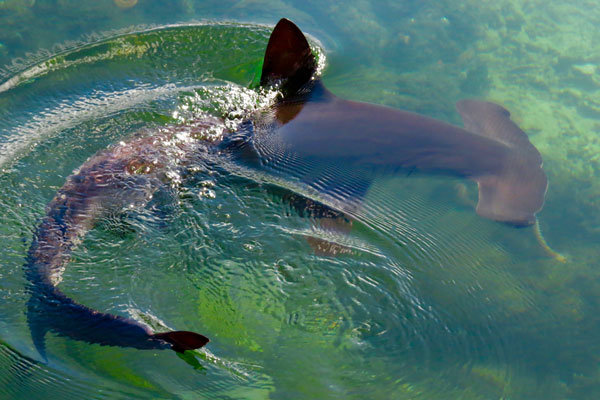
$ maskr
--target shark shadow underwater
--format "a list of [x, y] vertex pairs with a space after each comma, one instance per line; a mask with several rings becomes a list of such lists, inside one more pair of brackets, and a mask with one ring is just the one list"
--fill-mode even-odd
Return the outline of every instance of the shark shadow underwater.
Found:
[[[94, 155], [69, 177], [48, 206], [34, 236], [25, 267], [30, 293], [27, 316], [34, 345], [42, 357], [46, 358], [44, 336], [49, 332], [90, 343], [145, 349], [171, 349], [178, 352], [203, 347], [210, 340], [201, 334], [185, 331], [153, 332], [149, 327], [129, 318], [93, 310], [68, 297], [57, 287], [73, 250], [100, 218], [112, 209], [130, 205], [143, 206], [166, 181], [170, 169], [188, 167], [197, 157], [214, 157], [228, 164], [266, 174], [278, 182], [291, 182], [290, 187], [302, 186], [325, 202], [306, 200], [305, 205], [321, 204], [339, 215], [357, 206], [376, 176], [416, 170], [462, 177], [475, 181], [480, 191], [476, 211], [482, 217], [517, 226], [528, 226], [535, 223], [535, 214], [542, 208], [547, 184], [540, 154], [520, 128], [512, 122], [508, 111], [493, 103], [471, 100], [459, 101], [457, 108], [464, 122], [462, 128], [406, 111], [340, 99], [325, 88], [316, 73], [316, 61], [305, 37], [295, 24], [283, 18], [273, 30], [266, 48], [260, 86], [277, 88], [279, 95], [272, 105], [253, 114], [233, 132], [226, 132], [219, 117], [204, 117], [184, 126], [171, 126], [149, 135], [141, 135], [115, 145]], [[206, 140], [205, 131], [221, 129], [218, 140]], [[177, 137], [184, 130], [192, 140], [177, 141]], [[323, 218], [333, 214], [322, 211]]]

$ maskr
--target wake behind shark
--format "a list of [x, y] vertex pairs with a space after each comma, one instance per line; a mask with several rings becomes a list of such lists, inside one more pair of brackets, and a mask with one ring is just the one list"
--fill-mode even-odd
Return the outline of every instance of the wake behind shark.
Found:
[[[479, 199], [476, 212], [483, 217], [518, 226], [532, 225], [543, 204], [547, 183], [540, 155], [522, 130], [511, 121], [508, 111], [493, 103], [470, 100], [461, 101], [456, 105], [464, 121], [464, 129], [420, 115], [391, 108], [340, 99], [326, 89], [316, 74], [316, 62], [306, 38], [292, 22], [283, 18], [273, 30], [266, 49], [260, 85], [276, 87], [282, 94], [272, 106], [253, 114], [232, 133], [227, 133], [217, 142], [204, 142], [201, 132], [221, 125], [218, 118], [201, 118], [190, 128], [199, 140], [177, 143], [174, 155], [172, 139], [180, 127], [173, 127], [155, 135], [135, 138], [94, 155], [70, 177], [48, 206], [46, 214], [38, 228], [25, 267], [31, 293], [28, 309], [28, 319], [34, 343], [40, 354], [44, 355], [44, 335], [48, 331], [91, 343], [145, 349], [172, 349], [179, 352], [204, 346], [209, 341], [205, 336], [189, 331], [155, 332], [134, 320], [97, 311], [77, 303], [61, 292], [57, 285], [73, 249], [108, 209], [133, 203], [142, 206], [163, 183], [174, 158], [181, 160], [175, 167], [185, 167], [186, 162], [201, 154], [273, 177], [275, 182], [289, 180], [292, 187], [306, 187], [342, 212], [358, 204], [376, 175], [397, 173], [402, 170], [447, 174], [471, 179], [479, 185]], [[340, 215], [323, 212], [322, 216]]]

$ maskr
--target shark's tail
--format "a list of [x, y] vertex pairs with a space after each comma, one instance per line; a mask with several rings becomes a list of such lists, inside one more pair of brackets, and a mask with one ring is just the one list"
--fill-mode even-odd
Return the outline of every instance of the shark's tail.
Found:
[[144, 349], [170, 349], [181, 351], [203, 347], [209, 340], [205, 336], [190, 332], [177, 332], [155, 333], [147, 326], [132, 319], [98, 311], [78, 303], [60, 291], [57, 285], [66, 266], [69, 261], [71, 252], [105, 210], [100, 204], [127, 185], [124, 181], [128, 176], [113, 172], [124, 168], [118, 157], [114, 160], [107, 158], [107, 153], [100, 153], [86, 162], [77, 174], [71, 176], [48, 206], [47, 213], [39, 225], [28, 253], [24, 271], [29, 284], [28, 289], [30, 296], [27, 307], [27, 317], [34, 345], [42, 357], [46, 360], [45, 335], [48, 331], [74, 339], [96, 344]]
[[32, 282], [30, 288], [31, 296], [28, 303], [27, 318], [34, 346], [43, 359], [47, 360], [45, 341], [45, 335], [49, 330], [61, 336], [92, 343], [111, 346], [130, 347], [140, 349], [171, 349], [177, 352], [200, 348], [210, 342], [207, 337], [193, 332], [185, 331], [173, 331], [158, 333], [154, 333], [146, 326], [132, 319], [97, 311], [77, 303], [58, 290], [55, 286], [42, 282]]
[[45, 342], [45, 336], [48, 330], [46, 325], [39, 316], [37, 312], [38, 307], [36, 307], [35, 302], [35, 297], [31, 296], [28, 302], [27, 309], [27, 320], [32, 340], [35, 348], [44, 361], [47, 361], [46, 347]]

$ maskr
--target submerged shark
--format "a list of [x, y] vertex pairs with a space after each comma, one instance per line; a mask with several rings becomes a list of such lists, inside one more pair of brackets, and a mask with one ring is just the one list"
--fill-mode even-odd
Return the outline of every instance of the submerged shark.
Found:
[[[283, 18], [273, 30], [266, 48], [260, 86], [276, 88], [280, 94], [272, 106], [254, 113], [233, 132], [223, 132], [217, 141], [202, 140], [202, 132], [222, 125], [217, 117], [201, 118], [184, 129], [198, 140], [174, 141], [180, 127], [171, 127], [155, 134], [122, 142], [90, 158], [69, 178], [50, 203], [30, 248], [25, 268], [31, 292], [27, 315], [34, 344], [39, 352], [45, 357], [44, 335], [48, 331], [91, 343], [145, 349], [171, 349], [178, 352], [203, 347], [210, 339], [190, 331], [155, 332], [135, 320], [94, 310], [78, 303], [61, 292], [57, 285], [72, 251], [100, 217], [109, 210], [131, 204], [144, 205], [165, 181], [170, 169], [184, 167], [200, 154], [220, 159], [224, 162], [271, 176], [275, 182], [291, 182], [285, 187], [300, 187], [326, 202], [302, 201], [296, 203], [324, 209], [318, 214], [325, 218], [336, 215], [357, 205], [376, 176], [414, 170], [463, 177], [477, 182], [479, 195], [476, 212], [483, 217], [517, 226], [529, 226], [535, 222], [535, 214], [542, 208], [547, 185], [540, 154], [524, 133], [511, 119], [508, 111], [494, 103], [472, 100], [461, 100], [456, 106], [465, 124], [462, 128], [407, 111], [340, 99], [326, 89], [316, 73], [316, 60], [305, 37], [296, 25]], [[339, 211], [328, 212], [326, 204]]]

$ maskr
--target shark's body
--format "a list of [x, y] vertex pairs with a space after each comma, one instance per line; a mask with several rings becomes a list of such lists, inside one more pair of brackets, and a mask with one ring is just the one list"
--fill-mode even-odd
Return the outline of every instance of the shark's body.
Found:
[[519, 226], [533, 225], [536, 212], [542, 207], [547, 184], [540, 155], [521, 130], [510, 120], [508, 111], [493, 103], [465, 100], [457, 105], [469, 130], [411, 112], [341, 99], [325, 89], [319, 80], [310, 82], [306, 93], [285, 100], [255, 117], [250, 128], [252, 133], [231, 137], [229, 141], [235, 142], [234, 154], [243, 156], [240, 161], [289, 180], [294, 179], [315, 190], [335, 204], [344, 204], [358, 201], [375, 176], [397, 173], [402, 170], [445, 174], [468, 178], [477, 182], [479, 187], [478, 213], [487, 218]]
[[[261, 85], [277, 85], [283, 94], [274, 105], [253, 115], [234, 132], [217, 144], [189, 142], [178, 146], [178, 151], [188, 154], [208, 149], [209, 153], [281, 180], [285, 179], [308, 188], [343, 211], [358, 202], [375, 176], [407, 169], [460, 176], [476, 181], [479, 187], [478, 213], [487, 218], [520, 226], [531, 225], [542, 206], [547, 185], [540, 155], [524, 133], [510, 120], [508, 111], [492, 103], [467, 100], [456, 105], [466, 126], [462, 128], [406, 111], [340, 99], [327, 90], [315, 75], [316, 63], [305, 37], [293, 23], [284, 19], [275, 27], [266, 50]], [[43, 352], [43, 336], [47, 330], [88, 342], [145, 349], [171, 348], [177, 351], [202, 347], [209, 339], [191, 332], [170, 332], [157, 334], [133, 320], [98, 312], [78, 304], [60, 292], [56, 285], [72, 249], [110, 204], [128, 202], [142, 204], [161, 182], [172, 155], [166, 144], [172, 138], [168, 132], [149, 137], [135, 139], [92, 157], [69, 179], [50, 204], [31, 248], [26, 268], [32, 294], [28, 313], [34, 341], [38, 349]], [[216, 121], [207, 120], [198, 122], [200, 127], [208, 127]]]
[[72, 251], [98, 219], [108, 212], [146, 204], [160, 187], [167, 183], [167, 174], [185, 165], [189, 156], [201, 151], [208, 143], [192, 139], [202, 135], [204, 131], [220, 124], [216, 117], [196, 121], [191, 130], [188, 126], [186, 140], [177, 140], [175, 127], [150, 136], [137, 137], [100, 152], [89, 159], [69, 178], [47, 207], [46, 214], [38, 228], [28, 254], [28, 261], [25, 267], [27, 277], [31, 284], [31, 297], [28, 304], [28, 318], [34, 343], [40, 353], [44, 356], [44, 334], [49, 330], [63, 335], [93, 343], [142, 349], [155, 349], [170, 348], [179, 351], [201, 347], [208, 342], [207, 338], [192, 332], [170, 332], [155, 334], [147, 327], [131, 319], [99, 312], [77, 303], [61, 292], [57, 287]]
[[479, 189], [478, 214], [490, 219], [518, 226], [529, 226], [535, 222], [535, 213], [542, 208], [547, 185], [541, 157], [526, 135], [510, 118], [510, 112], [493, 103], [473, 100], [462, 100], [456, 105], [466, 127], [459, 127], [418, 114], [392, 108], [342, 99], [327, 90], [319, 79], [314, 76], [315, 62], [305, 38], [295, 25], [283, 18], [274, 29], [266, 51], [261, 80], [262, 85], [280, 84], [283, 96], [273, 107], [258, 113], [244, 129], [252, 131], [231, 136], [227, 141], [245, 162], [259, 168], [297, 180], [320, 192], [343, 202], [356, 201], [354, 197], [367, 189], [374, 175], [393, 173], [403, 170], [448, 174], [468, 178], [477, 182]]

